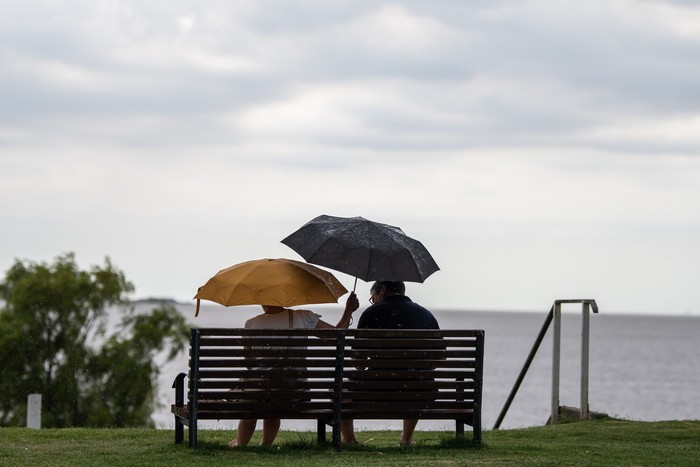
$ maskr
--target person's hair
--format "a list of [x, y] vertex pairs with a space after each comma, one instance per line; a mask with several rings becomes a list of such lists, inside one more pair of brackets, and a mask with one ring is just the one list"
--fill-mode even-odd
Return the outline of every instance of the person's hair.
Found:
[[385, 289], [387, 294], [392, 295], [396, 294], [401, 295], [405, 295], [405, 286], [404, 282], [398, 281], [376, 281], [372, 286], [370, 290], [371, 293], [378, 292], [382, 285]]

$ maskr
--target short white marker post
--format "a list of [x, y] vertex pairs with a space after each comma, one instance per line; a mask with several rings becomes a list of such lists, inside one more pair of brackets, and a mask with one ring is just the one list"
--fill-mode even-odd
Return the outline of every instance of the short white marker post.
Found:
[[42, 394], [29, 394], [27, 401], [27, 428], [36, 429], [41, 429], [41, 408]]

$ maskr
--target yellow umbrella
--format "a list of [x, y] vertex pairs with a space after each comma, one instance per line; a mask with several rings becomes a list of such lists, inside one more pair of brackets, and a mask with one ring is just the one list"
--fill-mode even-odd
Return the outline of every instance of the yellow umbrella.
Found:
[[198, 300], [195, 316], [199, 314], [199, 304], [201, 299], [212, 301], [226, 306], [243, 305], [295, 306], [295, 305], [337, 302], [338, 298], [347, 293], [347, 289], [330, 273], [310, 264], [288, 259], [281, 258], [253, 260], [237, 264], [220, 271], [206, 282], [198, 291], [194, 298]]

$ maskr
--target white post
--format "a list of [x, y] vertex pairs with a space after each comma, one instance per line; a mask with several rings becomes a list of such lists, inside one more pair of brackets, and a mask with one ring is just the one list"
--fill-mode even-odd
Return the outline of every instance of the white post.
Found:
[[41, 410], [42, 394], [29, 394], [27, 401], [27, 428], [36, 429], [41, 429]]
[[588, 391], [589, 363], [589, 337], [590, 315], [590, 306], [588, 302], [583, 302], [582, 309], [583, 307], [582, 326], [582, 336], [581, 359], [581, 373], [580, 416], [581, 420], [587, 420], [589, 416]]
[[558, 422], [559, 402], [559, 391], [560, 369], [561, 330], [561, 304], [559, 301], [555, 301], [553, 318], [554, 322], [553, 335], [553, 352], [552, 375], [552, 389], [551, 412], [551, 423], [554, 424]]

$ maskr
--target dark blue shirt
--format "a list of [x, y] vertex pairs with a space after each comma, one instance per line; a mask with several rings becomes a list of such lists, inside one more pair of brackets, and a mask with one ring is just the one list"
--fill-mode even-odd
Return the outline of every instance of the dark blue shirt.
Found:
[[430, 311], [416, 303], [412, 302], [410, 298], [404, 295], [392, 295], [386, 297], [381, 301], [368, 307], [362, 314], [358, 322], [358, 329], [439, 329], [438, 322]]

